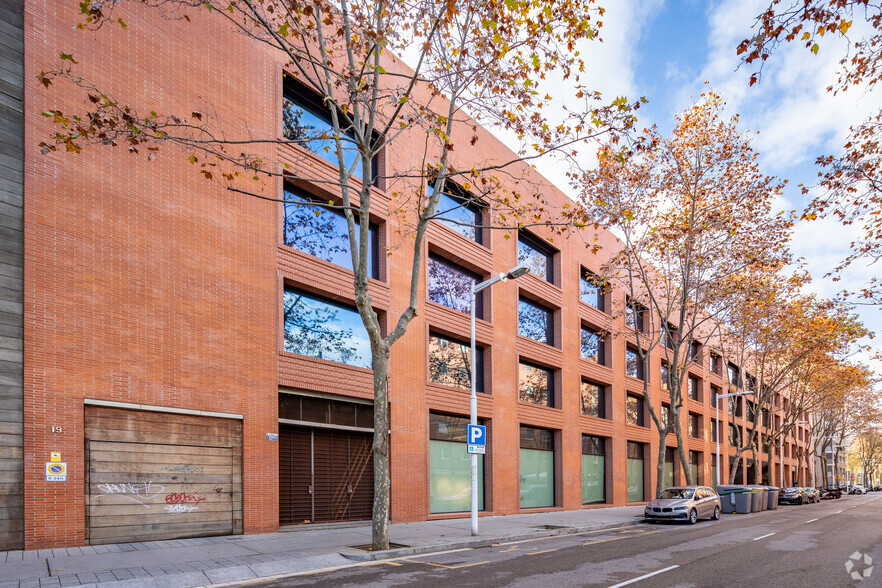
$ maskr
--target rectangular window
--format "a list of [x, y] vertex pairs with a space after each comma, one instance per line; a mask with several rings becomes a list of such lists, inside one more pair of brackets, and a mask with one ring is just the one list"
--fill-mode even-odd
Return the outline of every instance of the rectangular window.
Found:
[[692, 438], [700, 438], [701, 433], [700, 422], [700, 415], [693, 413], [689, 413], [688, 418], [688, 436]]
[[716, 492], [718, 486], [717, 485], [717, 455], [712, 453], [712, 457], [711, 466], [712, 474], [711, 485]]
[[519, 365], [519, 401], [534, 404], [552, 407], [554, 406], [554, 383], [553, 372], [549, 369], [522, 362]]
[[520, 298], [518, 315], [519, 325], [519, 334], [523, 336], [545, 344], [554, 345], [553, 318], [553, 311], [532, 302]]
[[693, 341], [690, 345], [689, 356], [690, 360], [694, 362], [700, 362], [701, 356], [701, 345], [698, 341]]
[[[470, 390], [471, 386], [471, 347], [470, 343], [459, 341], [430, 332], [429, 343], [429, 381], [437, 384]], [[483, 349], [476, 346], [476, 392], [484, 392], [483, 363]]]
[[582, 380], [581, 385], [581, 414], [601, 418], [605, 418], [605, 386]]
[[729, 445], [737, 448], [740, 444], [740, 432], [736, 425], [729, 423], [728, 427], [729, 431]]
[[[478, 275], [436, 255], [430, 253], [427, 269], [427, 290], [429, 300], [463, 313], [471, 313], [471, 288], [473, 283], [478, 283], [482, 280]], [[476, 307], [475, 312], [476, 318], [483, 318], [483, 292], [476, 293]]]
[[666, 365], [662, 364], [660, 374], [660, 386], [662, 390], [669, 391], [670, 389], [670, 368]]
[[580, 300], [585, 303], [602, 311], [605, 309], [604, 290], [600, 278], [595, 274], [583, 268], [580, 268]]
[[582, 504], [602, 503], [606, 501], [605, 496], [605, 454], [606, 440], [602, 437], [582, 435]]
[[671, 412], [670, 405], [666, 404], [662, 404], [660, 416], [660, 420], [663, 427], [667, 428], [670, 421]]
[[711, 441], [717, 442], [718, 436], [717, 438], [718, 433], [717, 428], [718, 426], [717, 421], [712, 419], [711, 422]]
[[693, 400], [700, 401], [700, 389], [701, 389], [699, 380], [692, 376], [688, 376], [688, 397]]
[[645, 426], [643, 398], [629, 394], [627, 397], [626, 412], [627, 420], [627, 424], [638, 426]]
[[673, 447], [666, 447], [665, 450], [664, 476], [665, 484], [665, 488], [669, 488], [674, 486], [675, 456], [677, 449]]
[[541, 279], [554, 283], [554, 251], [539, 239], [524, 231], [520, 231], [518, 238], [518, 265], [525, 265], [530, 268], [530, 273]]
[[[284, 196], [284, 244], [295, 249], [350, 270], [353, 269], [348, 227], [343, 211], [331, 208], [305, 193], [292, 186], [286, 186]], [[379, 280], [379, 230], [376, 224], [369, 224], [367, 263], [368, 276]], [[356, 229], [360, 226], [356, 219]]]
[[627, 442], [627, 498], [628, 502], [642, 502], [644, 499], [644, 447], [643, 443]]
[[633, 349], [629, 348], [626, 351], [626, 374], [631, 377], [643, 380], [643, 363], [637, 351]]
[[284, 294], [284, 351], [295, 353], [360, 367], [371, 368], [372, 362], [369, 339], [358, 312], [353, 308], [293, 289], [286, 288]]
[[755, 423], [757, 414], [757, 408], [756, 404], [750, 401], [746, 401], [747, 409], [747, 413], [746, 417], [749, 423]]
[[667, 327], [662, 330], [661, 337], [661, 344], [669, 349], [674, 349], [676, 345], [678, 335], [677, 334], [677, 328], [669, 323], [667, 323]]
[[[286, 76], [283, 100], [283, 133], [285, 138], [303, 147], [336, 166], [339, 164], [335, 139], [335, 132], [330, 113], [318, 96], [296, 83], [290, 76]], [[341, 128], [340, 136], [344, 164], [347, 170], [353, 170], [353, 177], [361, 177], [359, 165], [352, 167], [360, 155], [350, 133]], [[376, 175], [376, 161], [373, 161], [374, 175]]]
[[644, 332], [646, 311], [640, 304], [629, 299], [627, 302], [626, 312], [625, 314], [626, 326], [636, 331]]
[[729, 383], [737, 387], [741, 386], [740, 372], [737, 366], [729, 362], [728, 367], [728, 375]]
[[[430, 513], [467, 512], [471, 507], [471, 489], [470, 456], [467, 451], [466, 431], [469, 418], [430, 413]], [[484, 511], [484, 456], [478, 454], [478, 509]]]
[[[478, 205], [473, 197], [448, 180], [445, 184], [445, 191], [441, 194], [436, 209], [436, 220], [465, 237], [480, 244], [482, 243], [482, 234], [483, 218], [482, 207]], [[428, 184], [428, 193], [430, 197], [434, 194], [434, 182], [430, 180]]]
[[700, 452], [694, 451], [689, 451], [690, 468], [693, 484], [700, 485], [699, 476], [699, 468], [701, 460]]
[[722, 363], [720, 355], [715, 354], [711, 354], [711, 371], [716, 374], [721, 375], [721, 368]]
[[583, 326], [581, 329], [581, 357], [588, 360], [596, 363], [600, 365], [605, 365], [605, 350], [604, 339], [601, 334], [587, 327]]
[[717, 404], [717, 396], [722, 393], [722, 390], [718, 387], [714, 385], [711, 385], [710, 403], [711, 407], [716, 408]]
[[550, 507], [554, 506], [554, 433], [549, 430], [531, 427], [520, 426], [520, 508], [529, 508]]

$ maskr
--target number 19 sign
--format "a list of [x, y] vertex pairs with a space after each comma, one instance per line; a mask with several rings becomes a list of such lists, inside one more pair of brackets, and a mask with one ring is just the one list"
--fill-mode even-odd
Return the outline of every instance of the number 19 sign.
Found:
[[468, 445], [468, 453], [485, 454], [486, 442], [486, 426], [474, 425], [469, 424], [467, 429]]

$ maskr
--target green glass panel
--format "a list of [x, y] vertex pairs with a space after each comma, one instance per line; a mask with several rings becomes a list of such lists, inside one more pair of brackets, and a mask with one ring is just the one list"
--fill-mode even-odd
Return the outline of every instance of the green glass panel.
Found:
[[693, 483], [693, 484], [697, 485], [699, 484], [698, 473], [699, 473], [697, 464], [692, 464], [694, 465], [690, 465], [691, 475]]
[[520, 508], [550, 507], [554, 505], [554, 451], [520, 449]]
[[628, 459], [628, 464], [627, 468], [628, 474], [628, 502], [642, 502], [644, 499], [643, 459]]
[[585, 504], [601, 502], [605, 502], [605, 458], [601, 455], [588, 455], [582, 454], [582, 503]]
[[670, 462], [664, 462], [664, 478], [665, 488], [669, 488], [674, 486], [674, 463]]
[[[467, 444], [458, 442], [430, 440], [430, 513], [465, 512], [471, 510], [470, 456], [467, 451]], [[483, 455], [478, 455], [478, 510], [484, 510]]]

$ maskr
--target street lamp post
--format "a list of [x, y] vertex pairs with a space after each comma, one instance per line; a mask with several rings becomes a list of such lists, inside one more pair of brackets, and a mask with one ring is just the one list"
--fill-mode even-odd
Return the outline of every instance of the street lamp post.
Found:
[[755, 391], [745, 391], [743, 392], [739, 392], [723, 394], [716, 394], [716, 426], [717, 430], [716, 449], [716, 478], [717, 488], [720, 484], [721, 469], [720, 464], [720, 449], [722, 428], [719, 419], [719, 405], [721, 399], [736, 396], [754, 395]]
[[[470, 368], [471, 383], [470, 406], [470, 424], [477, 425], [476, 361], [476, 348], [475, 327], [476, 317], [475, 313], [476, 303], [476, 294], [490, 287], [496, 283], [518, 278], [529, 272], [529, 268], [521, 265], [505, 273], [501, 273], [476, 285], [473, 281], [471, 288], [471, 303], [470, 320], [471, 332], [470, 341], [471, 345]], [[478, 536], [478, 453], [470, 453], [471, 508], [471, 535]]]
[[783, 430], [785, 426], [800, 424], [807, 424], [809, 421], [801, 420], [802, 421], [783, 422], [780, 427], [779, 434], [779, 463], [780, 487], [784, 489], [783, 450]]

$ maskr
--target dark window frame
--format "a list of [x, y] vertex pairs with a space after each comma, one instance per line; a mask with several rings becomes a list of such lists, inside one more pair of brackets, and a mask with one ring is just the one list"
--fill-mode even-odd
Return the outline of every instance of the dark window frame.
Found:
[[[285, 102], [288, 101], [308, 112], [322, 121], [333, 131], [333, 125], [330, 113], [319, 95], [301, 83], [292, 74], [284, 74], [283, 79], [282, 111], [284, 114]], [[336, 167], [338, 163], [335, 159], [331, 159], [331, 154], [327, 157], [303, 144], [303, 148]], [[374, 156], [371, 163], [374, 185], [377, 184], [379, 168], [378, 156]], [[353, 134], [345, 129], [341, 129], [345, 135], [352, 139], [354, 138]], [[357, 165], [353, 177], [359, 178]], [[346, 149], [356, 149], [352, 143], [347, 143], [351, 146]], [[287, 135], [283, 127], [283, 136]]]
[[[427, 377], [427, 381], [432, 384], [454, 388], [461, 390], [470, 390], [470, 381], [468, 388], [446, 384], [431, 380], [431, 363], [432, 359], [431, 346], [431, 338], [433, 337], [447, 341], [449, 343], [466, 346], [470, 350], [470, 342], [466, 342], [435, 331], [430, 330], [429, 335], [427, 355], [428, 368]], [[477, 393], [485, 393], [484, 356], [484, 347], [476, 343], [475, 352], [476, 357], [475, 362], [475, 366], [476, 380], [475, 385]]]
[[[555, 347], [556, 345], [554, 323], [554, 319], [555, 311], [533, 300], [523, 297], [519, 297], [518, 302], [518, 335], [540, 343]], [[529, 336], [522, 333], [521, 328], [521, 304], [524, 304], [534, 309], [545, 313], [545, 342]]]
[[[464, 311], [446, 304], [440, 301], [432, 299], [429, 285], [429, 281], [432, 274], [431, 269], [433, 263], [444, 266], [450, 270], [474, 281], [474, 283], [479, 283], [484, 280], [479, 274], [461, 266], [437, 253], [431, 250], [427, 256], [426, 267], [426, 298], [430, 301], [455, 311], [470, 314], [468, 310]], [[486, 290], [476, 293], [475, 300], [476, 304], [475, 312], [476, 318], [484, 320], [485, 314], [484, 295]], [[468, 291], [468, 306], [471, 301], [471, 290]]]
[[[580, 358], [589, 361], [594, 361], [597, 365], [606, 366], [606, 339], [603, 333], [583, 323], [580, 327]], [[583, 346], [583, 336], [586, 332], [597, 337], [597, 349], [596, 360], [593, 360], [591, 356], [586, 357], [586, 356], [582, 354]]]
[[[642, 396], [630, 393], [626, 395], [626, 424], [645, 428], [648, 426], [646, 422], [645, 405], [644, 407], [645, 400]], [[633, 422], [631, 416], [631, 407], [632, 401], [636, 401], [636, 422]]]
[[[607, 386], [584, 378], [580, 379], [580, 416], [589, 416], [597, 418], [606, 419], [607, 417], [606, 400], [607, 390]], [[586, 385], [593, 386], [597, 389], [597, 414], [593, 414], [585, 411], [584, 395], [582, 386]]]
[[[584, 303], [603, 312], [606, 312], [606, 287], [593, 282], [593, 280], [600, 280], [598, 275], [582, 266], [580, 266], [580, 275], [579, 288], [580, 286], [579, 300]], [[585, 290], [585, 285], [591, 289], [587, 292]]]
[[[539, 406], [545, 406], [549, 408], [557, 408], [555, 373], [557, 371], [552, 368], [542, 366], [532, 362], [521, 359], [518, 363], [518, 374], [519, 378], [518, 385], [518, 402]], [[546, 374], [547, 387], [546, 394], [546, 403], [533, 402], [525, 399], [522, 393], [521, 378], [521, 367], [522, 365], [535, 370], [543, 370]]]
[[[286, 182], [283, 189], [283, 213], [282, 244], [290, 248], [326, 261], [352, 272], [353, 268], [348, 265], [342, 265], [315, 255], [304, 249], [295, 245], [293, 240], [289, 240], [288, 222], [289, 212], [289, 207], [293, 209], [303, 207], [308, 210], [315, 209], [327, 214], [332, 214], [346, 222], [343, 211], [329, 206], [316, 196], [305, 190], [290, 183]], [[370, 278], [380, 280], [380, 243], [379, 239], [380, 231], [380, 225], [370, 220], [368, 228], [369, 232], [368, 253], [368, 274]], [[349, 252], [348, 230], [347, 228], [345, 247], [345, 259], [351, 263], [351, 256]], [[305, 202], [301, 204], [288, 201], [290, 197]], [[356, 227], [359, 227], [358, 215], [355, 214]]]
[[525, 230], [518, 231], [518, 257], [520, 262], [520, 248], [521, 244], [531, 249], [546, 259], [545, 275], [536, 275], [536, 277], [557, 286], [555, 279], [555, 259], [557, 251], [544, 243], [542, 239]]
[[[480, 245], [484, 245], [485, 212], [486, 206], [470, 193], [448, 178], [445, 182], [445, 188], [441, 196], [449, 198], [460, 207], [472, 215], [473, 225], [460, 224], [444, 217], [442, 213], [447, 212], [446, 207], [442, 207], [442, 201], [439, 199], [439, 208], [436, 208], [436, 217], [432, 219], [452, 230], [463, 237]], [[434, 181], [431, 177], [427, 182], [427, 193], [431, 196], [434, 192]], [[470, 236], [462, 232], [473, 230], [474, 236]]]
[[[625, 372], [628, 377], [631, 377], [642, 381], [645, 378], [643, 362], [638, 351], [629, 346], [626, 349], [626, 361]], [[629, 373], [629, 357], [631, 353], [636, 358], [635, 363], [636, 368], [634, 376]]]

